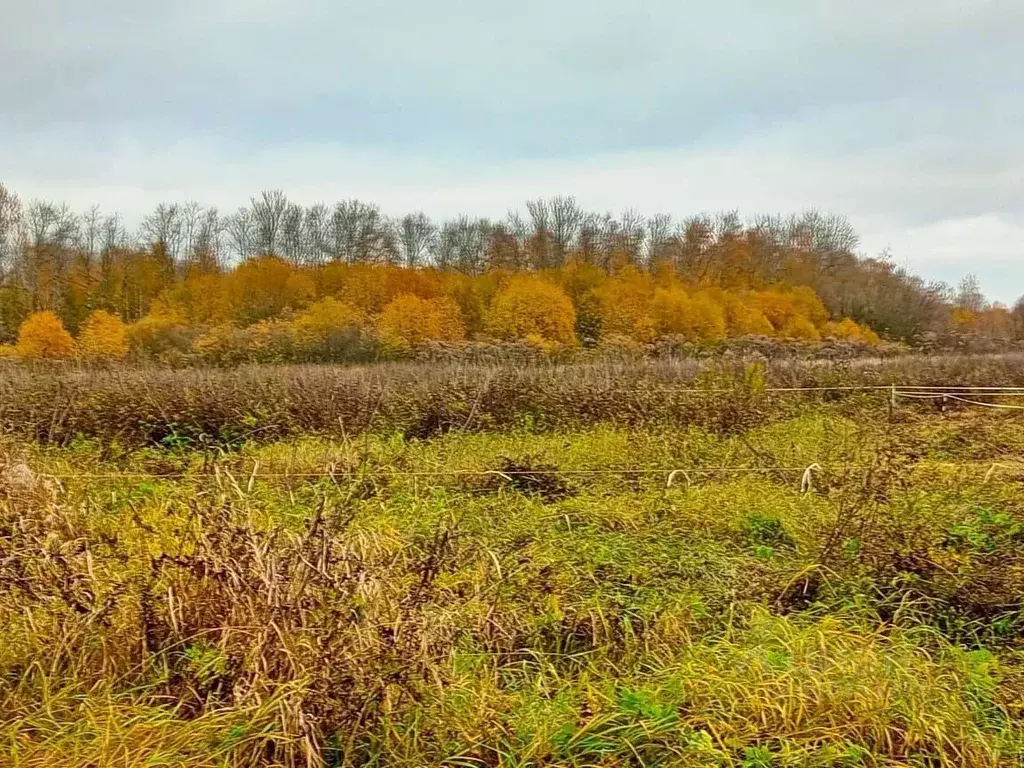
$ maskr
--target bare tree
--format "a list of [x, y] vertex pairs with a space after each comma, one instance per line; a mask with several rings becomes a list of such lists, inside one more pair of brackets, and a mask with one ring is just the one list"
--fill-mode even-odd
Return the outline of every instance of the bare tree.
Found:
[[518, 211], [509, 210], [502, 225], [502, 231], [506, 236], [515, 240], [517, 245], [516, 251], [517, 257], [517, 262], [514, 268], [521, 269], [528, 267], [526, 250], [531, 231], [531, 227]]
[[101, 254], [105, 254], [116, 248], [121, 248], [126, 247], [129, 243], [129, 234], [122, 221], [120, 215], [115, 213], [107, 216], [103, 219], [100, 229], [100, 242], [99, 246]]
[[331, 253], [329, 235], [329, 211], [323, 203], [317, 203], [305, 210], [303, 227], [304, 231], [306, 262], [311, 265], [321, 265], [329, 258]]
[[398, 221], [398, 241], [400, 257], [404, 266], [412, 268], [424, 265], [434, 245], [437, 234], [437, 227], [423, 212], [408, 214]]
[[479, 274], [487, 267], [487, 253], [493, 226], [487, 219], [472, 219], [463, 215], [457, 219], [445, 222], [440, 231], [435, 259], [436, 264], [442, 269], [452, 269], [468, 274]]
[[596, 264], [601, 263], [603, 242], [604, 221], [602, 217], [593, 213], [586, 213], [581, 221], [577, 241], [577, 249], [579, 257], [588, 264]]
[[527, 261], [524, 255], [523, 242], [509, 230], [508, 225], [504, 222], [490, 224], [490, 230], [487, 235], [486, 254], [488, 269], [521, 270], [527, 266]]
[[80, 223], [77, 246], [79, 251], [91, 262], [99, 253], [101, 249], [103, 220], [98, 205], [93, 205], [84, 213], [80, 217]]
[[557, 196], [550, 199], [548, 206], [551, 214], [551, 230], [559, 262], [563, 264], [566, 255], [576, 244], [585, 215], [584, 211], [580, 208], [573, 196]]
[[715, 239], [714, 223], [708, 215], [702, 214], [686, 218], [677, 229], [677, 236], [680, 242], [677, 252], [677, 269], [687, 275], [691, 280], [698, 281], [704, 278], [710, 269]]
[[764, 214], [756, 217], [746, 229], [746, 234], [753, 258], [762, 277], [769, 281], [780, 279], [785, 263], [793, 226], [793, 217], [787, 217], [775, 214]]
[[356, 199], [337, 203], [331, 215], [328, 229], [333, 259], [349, 263], [390, 263], [396, 260], [398, 247], [397, 238], [390, 222], [376, 205], [364, 203]]
[[143, 219], [140, 229], [141, 238], [155, 250], [175, 262], [180, 261], [184, 232], [183, 211], [181, 205], [160, 203], [154, 211]]
[[526, 201], [526, 208], [534, 231], [541, 229], [549, 229], [551, 215], [547, 199], [538, 199]]
[[25, 213], [26, 246], [20, 250], [17, 268], [23, 285], [29, 291], [34, 307], [52, 308], [58, 306], [60, 289], [71, 264], [72, 248], [79, 236], [79, 220], [66, 204], [58, 204], [42, 201], [32, 201]]
[[534, 264], [539, 268], [555, 267], [563, 265], [567, 254], [576, 244], [585, 215], [572, 196], [557, 196], [549, 199], [536, 199], [526, 203], [533, 230], [529, 237]]
[[616, 254], [622, 251], [622, 235], [620, 222], [611, 214], [606, 213], [593, 219], [597, 234], [597, 257], [595, 263], [608, 271], [614, 269]]
[[219, 259], [220, 237], [224, 227], [216, 208], [205, 208], [197, 201], [187, 201], [180, 209], [182, 235], [180, 248], [182, 252], [176, 256], [187, 265], [195, 265], [200, 262], [209, 267]]
[[255, 252], [259, 254], [277, 254], [279, 249], [282, 230], [285, 225], [285, 217], [289, 210], [289, 204], [283, 190], [270, 190], [262, 192], [260, 196], [251, 199], [250, 214], [252, 222], [253, 244]]
[[79, 220], [67, 205], [38, 200], [32, 202], [28, 207], [25, 218], [29, 245], [36, 247], [45, 246], [66, 247], [72, 244], [78, 235]]
[[556, 260], [554, 239], [551, 230], [552, 215], [548, 201], [543, 199], [538, 199], [525, 202], [532, 229], [528, 237], [528, 248], [533, 268], [542, 269], [554, 266]]
[[645, 217], [636, 210], [631, 208], [624, 210], [618, 222], [614, 239], [615, 258], [624, 258], [630, 263], [638, 266], [643, 264], [644, 245], [646, 232]]
[[859, 239], [854, 228], [845, 217], [833, 214], [825, 214], [817, 210], [812, 209], [803, 213], [799, 218], [797, 228], [801, 233], [805, 233], [809, 240], [807, 244], [813, 250], [826, 255], [842, 253], [852, 253], [859, 244]]
[[12, 268], [21, 234], [22, 220], [22, 209], [20, 201], [16, 194], [0, 182], [0, 280]]
[[714, 231], [716, 239], [720, 242], [731, 238], [740, 237], [744, 230], [744, 225], [738, 211], [734, 210], [721, 211], [714, 216]]
[[976, 313], [983, 311], [986, 307], [986, 300], [980, 288], [980, 284], [975, 274], [968, 274], [962, 279], [958, 285], [954, 302], [957, 307]]
[[289, 203], [283, 213], [281, 219], [280, 233], [278, 237], [278, 253], [295, 266], [306, 262], [307, 246], [304, 228], [304, 211], [300, 205], [293, 203]]
[[653, 266], [656, 261], [669, 257], [674, 244], [673, 231], [673, 224], [671, 215], [665, 214], [656, 214], [648, 219], [646, 223], [647, 228], [646, 239], [646, 262]]
[[241, 208], [229, 218], [226, 225], [226, 229], [233, 251], [239, 260], [247, 259], [255, 253], [257, 239], [253, 214], [249, 208]]
[[197, 215], [191, 239], [190, 258], [190, 264], [208, 270], [220, 268], [222, 239], [225, 223], [216, 208], [211, 207], [203, 210]]

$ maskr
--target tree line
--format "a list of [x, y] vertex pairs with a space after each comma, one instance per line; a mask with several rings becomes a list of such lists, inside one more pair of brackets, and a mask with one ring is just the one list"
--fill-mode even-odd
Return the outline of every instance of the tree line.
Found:
[[[761, 216], [745, 222], [735, 211], [675, 219], [667, 215], [644, 216], [630, 209], [618, 215], [585, 212], [571, 196], [534, 200], [499, 221], [462, 216], [438, 223], [421, 212], [390, 218], [374, 204], [353, 200], [302, 207], [279, 191], [263, 192], [229, 215], [193, 202], [161, 204], [131, 230], [117, 214], [104, 215], [96, 206], [78, 214], [66, 205], [39, 200], [25, 203], [0, 183], [0, 343], [15, 343], [23, 323], [34, 314], [50, 312], [70, 334], [78, 335], [90, 317], [100, 311], [142, 334], [159, 316], [191, 331], [194, 341], [208, 332], [235, 333], [283, 317], [289, 322], [328, 299], [344, 304], [352, 325], [387, 335], [384, 310], [396, 299], [421, 301], [438, 303], [431, 311], [418, 307], [427, 340], [515, 337], [497, 328], [495, 301], [511, 287], [543, 293], [555, 285], [572, 309], [572, 340], [554, 333], [560, 343], [594, 343], [614, 337], [643, 342], [668, 333], [710, 338], [753, 333], [781, 335], [798, 333], [776, 310], [800, 289], [820, 303], [821, 311], [804, 306], [798, 313], [815, 329], [800, 331], [805, 337], [833, 333], [842, 321], [884, 338], [911, 342], [954, 334], [978, 334], [1008, 339], [1024, 337], [1024, 302], [1012, 309], [988, 303], [971, 277], [955, 289], [908, 273], [887, 259], [857, 256], [857, 233], [843, 217], [812, 211], [794, 215]], [[547, 338], [524, 320], [518, 337]], [[741, 305], [765, 319], [739, 320]], [[703, 330], [694, 330], [693, 313], [704, 313]], [[406, 327], [405, 340], [418, 335]]]

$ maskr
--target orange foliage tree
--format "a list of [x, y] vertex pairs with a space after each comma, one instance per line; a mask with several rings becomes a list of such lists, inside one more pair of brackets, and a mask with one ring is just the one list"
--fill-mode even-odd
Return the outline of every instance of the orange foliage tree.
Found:
[[[820, 338], [819, 331], [829, 319], [828, 311], [814, 292], [805, 286], [793, 288], [782, 287], [751, 294], [757, 307], [780, 335], [796, 338]], [[808, 325], [815, 330], [813, 334], [807, 329]]]
[[651, 301], [653, 297], [654, 289], [650, 276], [640, 271], [634, 265], [626, 265], [612, 278], [592, 291], [596, 299], [601, 320], [601, 337], [621, 336], [640, 342], [652, 341], [657, 332], [651, 312]]
[[327, 297], [310, 305], [295, 317], [291, 324], [295, 337], [298, 351], [302, 358], [314, 360], [323, 359], [348, 359], [362, 343], [362, 325], [365, 321], [364, 313], [347, 303], [331, 297]]
[[155, 301], [149, 314], [127, 327], [127, 339], [133, 356], [156, 358], [171, 354], [181, 355], [189, 351], [196, 329], [188, 324], [186, 318], [179, 311]]
[[504, 340], [519, 340], [536, 338], [544, 342], [565, 346], [575, 345], [575, 311], [569, 298], [559, 286], [533, 274], [518, 274], [511, 278], [502, 290], [495, 297], [486, 316], [486, 328], [494, 337]]
[[775, 332], [775, 328], [759, 308], [757, 302], [748, 294], [737, 295], [730, 293], [723, 293], [722, 302], [726, 315], [727, 326], [729, 335], [734, 336], [746, 336], [750, 335], [765, 336], [772, 336]]
[[[72, 330], [78, 329], [78, 347], [83, 357], [112, 359], [124, 356], [126, 342], [132, 354], [183, 361], [193, 358], [213, 362], [373, 359], [379, 352], [407, 350], [429, 342], [485, 338], [514, 341], [529, 340], [547, 348], [600, 342], [636, 346], [666, 335], [699, 341], [753, 335], [813, 340], [823, 337], [875, 344], [879, 338], [868, 328], [845, 318], [833, 320], [818, 295], [807, 286], [744, 278], [749, 261], [758, 255], [740, 240], [728, 241], [714, 270], [702, 262], [708, 257], [697, 240], [667, 240], [648, 268], [638, 268], [634, 242], [625, 236], [614, 248], [629, 258], [596, 257], [591, 240], [564, 250], [564, 259], [550, 260], [555, 244], [536, 241], [532, 246], [539, 271], [520, 271], [530, 258], [493, 258], [491, 268], [477, 274], [430, 267], [399, 267], [391, 264], [330, 262], [307, 267], [271, 254], [251, 257], [225, 270], [212, 260], [177, 267], [158, 246], [141, 251], [112, 249], [100, 263], [72, 262], [65, 276], [62, 317]], [[973, 335], [1011, 337], [1018, 329], [1017, 316], [1003, 307], [986, 305], [977, 309], [949, 308], [946, 326]], [[26, 317], [32, 306], [41, 306], [28, 291], [0, 284], [0, 339]], [[86, 315], [90, 307], [102, 307], [111, 313]], [[116, 323], [135, 319], [126, 329]]]
[[821, 336], [818, 330], [810, 320], [800, 315], [793, 315], [780, 330], [781, 335], [785, 338], [799, 339], [813, 341], [820, 340]]
[[50, 311], [40, 311], [30, 315], [20, 326], [17, 345], [17, 354], [20, 359], [26, 360], [47, 359], [54, 360], [72, 358], [75, 353], [75, 343], [56, 314]]
[[78, 351], [83, 358], [91, 360], [112, 360], [123, 359], [128, 353], [128, 342], [125, 324], [116, 316], [104, 310], [96, 310], [87, 317], [82, 324], [77, 341]]
[[401, 294], [390, 302], [383, 310], [377, 324], [382, 340], [389, 346], [399, 349], [415, 348], [431, 341], [462, 341], [465, 337], [465, 331], [459, 307], [451, 297], [444, 297], [433, 299], [424, 299], [412, 294]]
[[679, 335], [691, 340], [710, 340], [723, 338], [726, 333], [726, 322], [724, 309], [706, 293], [699, 292], [690, 297], [681, 287], [658, 288], [651, 303], [651, 309], [654, 325], [659, 335]]
[[840, 322], [826, 322], [822, 335], [829, 338], [864, 343], [874, 346], [879, 344], [881, 340], [872, 330], [857, 323], [849, 318], [843, 318]]
[[275, 256], [264, 255], [245, 261], [225, 276], [224, 295], [230, 316], [243, 326], [279, 315], [283, 310], [302, 308], [316, 297], [316, 285], [311, 277], [297, 270], [284, 260]]

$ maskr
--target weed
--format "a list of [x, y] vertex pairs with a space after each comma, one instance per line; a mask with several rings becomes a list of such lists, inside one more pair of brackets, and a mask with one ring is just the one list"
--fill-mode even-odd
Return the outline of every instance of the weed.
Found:
[[[602, 365], [514, 371], [483, 386], [479, 368], [291, 369], [212, 373], [109, 372], [93, 383], [28, 378], [1, 382], [0, 410], [8, 433], [0, 449], [0, 764], [21, 768], [49, 766], [495, 766], [1017, 766], [1024, 752], [1024, 541], [1018, 476], [975, 465], [946, 466], [949, 457], [985, 457], [1019, 443], [1019, 420], [1012, 412], [958, 413], [969, 443], [953, 442], [941, 414], [910, 409], [893, 422], [870, 396], [770, 398], [763, 384], [912, 375], [927, 380], [965, 370], [959, 362], [898, 361], [847, 369], [723, 366], [662, 361], [634, 369]], [[700, 401], [666, 390], [699, 377], [730, 390]], [[805, 467], [819, 463], [812, 490], [800, 487]], [[59, 407], [38, 398], [62, 388]], [[993, 364], [1009, 379], [1017, 370], [1006, 361]]]

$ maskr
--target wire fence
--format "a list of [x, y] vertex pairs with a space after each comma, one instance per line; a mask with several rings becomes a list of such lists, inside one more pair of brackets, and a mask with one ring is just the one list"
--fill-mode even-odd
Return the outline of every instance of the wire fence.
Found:
[[[870, 471], [878, 467], [872, 464], [850, 464], [832, 465], [815, 462], [808, 465], [751, 467], [724, 465], [716, 466], [606, 467], [602, 468], [506, 470], [461, 468], [407, 471], [381, 466], [361, 466], [350, 472], [339, 472], [330, 468], [316, 472], [300, 472], [260, 471], [258, 463], [249, 471], [239, 470], [237, 475], [227, 470], [164, 473], [152, 472], [90, 473], [86, 472], [40, 473], [41, 477], [57, 481], [78, 480], [187, 480], [214, 481], [218, 486], [226, 482], [238, 487], [239, 480], [245, 482], [250, 492], [256, 480], [316, 480], [349, 481], [365, 479], [368, 475], [415, 479], [499, 476], [514, 483], [515, 478], [559, 477], [662, 476], [666, 478], [666, 486], [671, 487], [679, 476], [691, 483], [691, 476], [797, 473], [801, 475], [801, 490], [812, 488], [814, 476]], [[1001, 470], [1024, 472], [1024, 459], [1008, 457], [997, 461], [943, 462], [922, 461], [914, 465], [914, 469], [955, 470], [970, 469], [975, 471], [985, 469], [985, 482]]]

